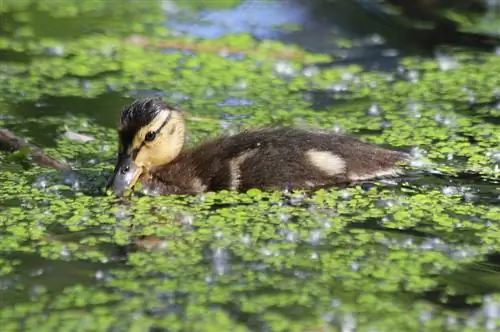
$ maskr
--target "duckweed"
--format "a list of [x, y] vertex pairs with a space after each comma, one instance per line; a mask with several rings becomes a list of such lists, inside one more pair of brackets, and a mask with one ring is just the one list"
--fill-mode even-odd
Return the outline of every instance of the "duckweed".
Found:
[[[498, 147], [500, 143], [498, 96], [500, 57], [493, 54], [449, 51], [453, 65], [418, 56], [401, 57], [396, 72], [370, 71], [358, 65], [326, 66], [336, 58], [329, 54], [316, 54], [276, 41], [258, 41], [248, 34], [231, 35], [212, 40], [197, 40], [163, 28], [159, 1], [125, 1], [120, 7], [108, 1], [9, 1], [2, 1], [0, 51], [9, 57], [0, 61], [0, 125], [41, 146], [46, 153], [74, 167], [73, 173], [63, 174], [34, 165], [24, 153], [0, 153], [0, 320], [3, 331], [102, 330], [241, 331], [351, 331], [490, 330], [498, 327], [500, 225]], [[113, 167], [117, 144], [115, 126], [121, 107], [135, 97], [157, 93], [185, 108], [189, 127], [188, 146], [217, 134], [263, 125], [291, 125], [345, 132], [379, 144], [412, 151], [413, 160], [402, 179], [308, 192], [264, 192], [254, 189], [239, 194], [227, 191], [196, 196], [149, 197], [138, 194], [124, 200], [105, 195], [102, 190]], [[68, 130], [95, 138], [86, 142], [74, 141], [63, 135]], [[249, 101], [229, 104], [228, 99]], [[339, 37], [345, 48], [353, 46]]]

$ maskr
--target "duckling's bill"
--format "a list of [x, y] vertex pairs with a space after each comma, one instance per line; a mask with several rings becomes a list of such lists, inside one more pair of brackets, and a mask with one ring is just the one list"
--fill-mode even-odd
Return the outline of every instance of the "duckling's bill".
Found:
[[139, 178], [143, 172], [143, 168], [134, 163], [134, 162], [130, 156], [125, 157], [120, 159], [115, 167], [113, 174], [107, 186], [108, 190], [112, 190], [114, 194], [118, 196], [122, 196], [127, 190], [132, 188], [136, 183]]

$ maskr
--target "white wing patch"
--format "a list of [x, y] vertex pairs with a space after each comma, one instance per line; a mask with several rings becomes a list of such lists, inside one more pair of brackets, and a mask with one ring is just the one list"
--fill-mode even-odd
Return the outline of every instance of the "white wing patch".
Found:
[[366, 180], [377, 178], [386, 177], [393, 177], [397, 176], [401, 174], [401, 170], [396, 168], [388, 168], [386, 169], [382, 169], [372, 172], [362, 174], [352, 173], [348, 173], [348, 176], [349, 180], [353, 181]]
[[238, 189], [240, 185], [241, 171], [240, 167], [243, 162], [257, 153], [258, 149], [253, 149], [243, 153], [237, 157], [232, 159], [229, 164], [230, 170], [230, 174], [231, 180], [230, 185], [230, 189], [234, 190]]
[[322, 151], [313, 149], [307, 151], [306, 154], [310, 162], [317, 168], [328, 175], [333, 176], [345, 173], [346, 171], [346, 163], [343, 158], [328, 151]]

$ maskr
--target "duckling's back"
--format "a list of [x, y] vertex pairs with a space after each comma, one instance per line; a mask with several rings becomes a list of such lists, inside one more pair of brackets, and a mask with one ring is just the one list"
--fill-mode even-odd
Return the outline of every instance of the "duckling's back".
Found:
[[344, 184], [354, 181], [397, 175], [396, 162], [408, 158], [405, 153], [386, 149], [366, 143], [349, 136], [324, 132], [317, 132], [291, 128], [265, 129], [251, 131], [245, 131], [233, 136], [219, 138], [202, 144], [181, 154], [175, 161], [156, 170], [153, 175], [160, 182], [179, 189], [174, 193], [194, 193], [226, 189], [244, 191], [254, 187], [265, 190], [302, 188], [306, 189]]

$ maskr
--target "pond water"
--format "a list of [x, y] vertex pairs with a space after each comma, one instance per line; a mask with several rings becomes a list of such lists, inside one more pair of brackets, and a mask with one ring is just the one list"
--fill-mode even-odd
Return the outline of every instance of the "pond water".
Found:
[[[75, 171], [63, 174], [36, 165], [22, 153], [0, 152], [0, 324], [2, 331], [462, 331], [494, 331], [500, 329], [500, 53], [499, 49], [500, 9], [499, 1], [363, 1], [233, 0], [59, 1], [3, 0], [0, 9], [0, 125], [27, 139], [58, 160], [70, 164]], [[160, 95], [186, 110], [190, 145], [215, 135], [263, 125], [289, 125], [345, 132], [374, 143], [411, 152], [412, 161], [403, 178], [321, 190], [311, 195], [300, 192], [221, 192], [189, 197], [151, 197], [138, 195], [121, 199], [103, 195], [102, 189], [112, 169], [117, 148], [116, 125], [121, 108], [137, 96]]]

